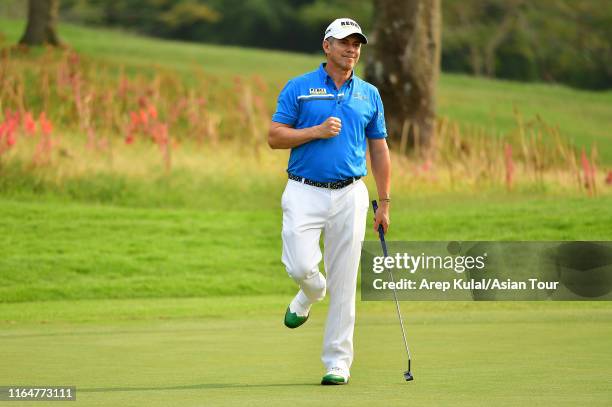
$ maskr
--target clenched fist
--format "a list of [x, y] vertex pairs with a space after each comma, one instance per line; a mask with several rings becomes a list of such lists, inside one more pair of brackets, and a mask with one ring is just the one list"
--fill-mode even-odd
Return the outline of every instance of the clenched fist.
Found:
[[340, 119], [336, 117], [328, 117], [322, 124], [318, 126], [319, 134], [319, 138], [325, 139], [337, 136], [340, 133], [342, 125]]

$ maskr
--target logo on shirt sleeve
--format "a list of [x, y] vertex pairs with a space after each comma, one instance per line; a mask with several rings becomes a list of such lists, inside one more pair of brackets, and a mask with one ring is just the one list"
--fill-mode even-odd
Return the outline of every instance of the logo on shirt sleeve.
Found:
[[312, 95], [325, 95], [327, 94], [327, 90], [324, 88], [310, 88], [309, 90], [309, 94]]

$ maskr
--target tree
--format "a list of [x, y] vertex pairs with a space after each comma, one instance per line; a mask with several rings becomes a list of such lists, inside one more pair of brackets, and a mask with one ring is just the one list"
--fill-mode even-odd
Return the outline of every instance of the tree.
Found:
[[435, 90], [439, 74], [441, 46], [440, 42], [441, 22], [439, 0], [375, 0], [375, 14], [374, 31], [372, 38], [373, 50], [368, 53], [366, 63], [366, 78], [378, 87], [384, 102], [390, 144], [400, 148], [402, 152], [409, 146], [429, 146], [435, 134]]
[[[483, 0], [466, 2], [466, 0], [447, 0], [444, 7], [445, 29], [445, 46], [452, 50], [459, 48], [459, 53], [468, 55], [472, 73], [477, 76], [484, 75], [491, 77], [495, 76], [501, 49], [504, 44], [516, 39], [517, 33], [521, 32], [520, 28], [527, 2], [523, 0]], [[454, 55], [448, 55], [445, 49], [445, 57], [452, 59], [457, 57]], [[469, 48], [469, 53], [463, 52], [463, 47]]]
[[49, 44], [55, 46], [61, 45], [57, 32], [57, 24], [59, 5], [59, 0], [29, 0], [28, 5], [28, 20], [25, 32], [20, 41], [20, 44], [31, 45], [36, 45]]

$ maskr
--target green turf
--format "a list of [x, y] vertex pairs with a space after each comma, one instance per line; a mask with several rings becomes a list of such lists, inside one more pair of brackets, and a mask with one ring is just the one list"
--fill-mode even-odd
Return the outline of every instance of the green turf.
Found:
[[170, 405], [193, 406], [302, 406], [325, 405], [378, 406], [410, 405], [425, 406], [451, 405], [456, 406], [492, 405], [507, 406], [543, 405], [548, 406], [608, 406], [612, 397], [609, 379], [612, 374], [612, 355], [609, 350], [609, 339], [612, 332], [612, 309], [608, 303], [403, 303], [414, 360], [415, 382], [402, 382], [405, 359], [392, 303], [358, 303], [355, 337], [355, 358], [350, 385], [337, 387], [323, 387], [317, 384], [323, 372], [319, 358], [326, 304], [316, 305], [307, 324], [296, 330], [288, 330], [282, 324], [282, 316], [288, 297], [266, 296], [262, 297], [227, 297], [223, 299], [105, 300], [10, 304], [0, 304], [0, 315], [18, 319], [11, 322], [0, 321], [0, 377], [4, 384], [77, 385], [78, 405], [89, 406], [162, 406]]
[[[135, 208], [45, 200], [35, 202], [0, 199], [0, 247], [4, 248], [0, 261], [0, 302], [59, 299], [204, 296], [215, 295], [291, 293], [293, 282], [287, 277], [280, 259], [281, 245], [281, 213], [277, 201], [281, 188], [270, 193], [270, 206], [229, 211], [215, 205], [204, 209], [182, 208]], [[612, 204], [612, 196], [595, 198], [523, 197], [503, 195], [497, 196], [399, 197], [392, 213], [392, 223], [387, 240], [610, 240], [612, 225], [608, 209]], [[369, 227], [366, 239], [375, 240], [374, 232]], [[249, 197], [237, 195], [226, 199], [243, 199], [249, 202]]]
[[[441, 74], [437, 102], [439, 113], [467, 127], [479, 127], [495, 134], [505, 133], [515, 128], [514, 111], [515, 107], [528, 121], [538, 115], [550, 125], [559, 126], [561, 134], [581, 147], [589, 148], [595, 142], [603, 162], [612, 163], [612, 116], [609, 112], [612, 104], [612, 92], [591, 92], [572, 89], [563, 86], [493, 80], [450, 74]], [[290, 78], [315, 68], [322, 60], [321, 55], [310, 55], [232, 47], [158, 40], [114, 30], [85, 28], [68, 24], [60, 24], [60, 34], [63, 40], [82, 53], [108, 62], [115, 66], [125, 66], [129, 72], [142, 73], [157, 67], [172, 69], [187, 77], [193, 74], [195, 68], [230, 82], [237, 76], [259, 76], [274, 84], [277, 90]], [[0, 19], [0, 32], [4, 33], [7, 43], [13, 43], [18, 40], [25, 22], [12, 20]], [[363, 61], [367, 52], [365, 48]]]

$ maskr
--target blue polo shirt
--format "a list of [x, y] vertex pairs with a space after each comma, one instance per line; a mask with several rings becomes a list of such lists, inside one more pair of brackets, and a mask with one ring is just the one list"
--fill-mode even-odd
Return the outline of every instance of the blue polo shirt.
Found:
[[354, 75], [338, 89], [324, 68], [324, 62], [318, 69], [289, 81], [278, 97], [277, 109], [272, 118], [274, 122], [286, 124], [297, 129], [308, 128], [322, 123], [331, 116], [339, 118], [342, 124], [341, 131], [337, 136], [327, 139], [316, 139], [291, 149], [287, 172], [319, 182], [331, 182], [366, 175], [366, 138], [386, 138], [386, 131], [383, 106], [380, 95], [376, 87]]

